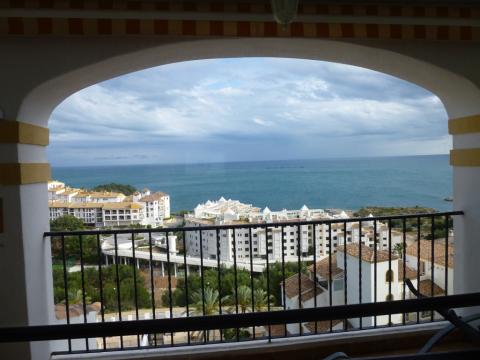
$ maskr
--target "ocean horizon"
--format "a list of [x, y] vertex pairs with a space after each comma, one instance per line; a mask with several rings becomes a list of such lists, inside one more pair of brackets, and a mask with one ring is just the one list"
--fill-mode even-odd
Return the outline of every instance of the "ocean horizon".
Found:
[[148, 188], [153, 191], [162, 191], [170, 194], [172, 211], [191, 210], [198, 204], [223, 197], [239, 200], [262, 208], [266, 206], [273, 210], [290, 209], [297, 209], [305, 204], [311, 208], [337, 208], [354, 210], [366, 206], [427, 206], [442, 211], [451, 210], [453, 203], [444, 201], [446, 197], [452, 197], [452, 172], [448, 155], [419, 155], [415, 156], [338, 158], [256, 161], [246, 161], [181, 164], [147, 164], [99, 166], [52, 166], [52, 178], [73, 187], [91, 188], [97, 185], [113, 182], [131, 185], [139, 189]]

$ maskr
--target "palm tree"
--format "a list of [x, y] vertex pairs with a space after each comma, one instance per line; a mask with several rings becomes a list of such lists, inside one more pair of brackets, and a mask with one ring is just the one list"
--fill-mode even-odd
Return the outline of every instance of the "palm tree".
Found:
[[271, 304], [274, 300], [273, 295], [268, 296], [267, 291], [261, 288], [258, 288], [254, 290], [254, 299], [255, 311], [261, 311], [265, 310], [268, 306], [269, 302]]
[[398, 256], [402, 259], [403, 259], [404, 245], [403, 243], [398, 243], [393, 247], [393, 251], [397, 253]]
[[[83, 304], [83, 295], [82, 290], [79, 289], [75, 291], [73, 290], [71, 290], [68, 292], [69, 302], [70, 305], [79, 304]], [[90, 304], [92, 301], [91, 302], [91, 297], [89, 296], [85, 293], [85, 302], [86, 304]]]
[[[228, 295], [220, 299], [218, 290], [215, 290], [210, 287], [205, 287], [203, 294], [200, 288], [192, 294], [193, 305], [192, 303], [193, 310], [192, 311], [192, 315], [203, 316], [208, 316], [213, 315], [218, 313], [219, 306], [220, 302], [222, 305], [229, 299]], [[209, 341], [210, 330], [205, 333], [207, 341]], [[215, 340], [215, 333], [213, 330], [212, 335], [212, 339]]]
[[236, 298], [237, 302], [240, 307], [242, 313], [248, 312], [247, 311], [250, 306], [251, 309], [251, 297], [252, 293], [250, 288], [249, 287], [245, 285], [241, 285], [237, 290], [237, 294]]

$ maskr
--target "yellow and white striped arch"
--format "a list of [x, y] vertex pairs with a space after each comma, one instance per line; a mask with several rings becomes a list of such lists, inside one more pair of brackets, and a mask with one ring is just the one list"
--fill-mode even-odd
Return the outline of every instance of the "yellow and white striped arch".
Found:
[[[476, 134], [480, 135], [480, 115], [473, 115], [449, 120], [449, 133], [452, 135], [463, 135]], [[450, 162], [453, 166], [476, 167], [480, 167], [480, 148], [463, 148], [459, 149], [455, 149], [450, 151]]]
[[[44, 183], [51, 179], [51, 172], [49, 163], [0, 163], [0, 185], [17, 185], [39, 183]], [[30, 124], [16, 121], [9, 121], [0, 119], [0, 144], [32, 145], [41, 146], [47, 146], [49, 142], [49, 129]]]

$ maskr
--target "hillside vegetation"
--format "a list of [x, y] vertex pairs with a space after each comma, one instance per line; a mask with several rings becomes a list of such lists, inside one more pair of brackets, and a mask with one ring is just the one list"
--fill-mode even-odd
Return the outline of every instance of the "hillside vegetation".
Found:
[[96, 186], [91, 190], [95, 191], [99, 191], [116, 192], [122, 193], [128, 196], [129, 195], [133, 194], [133, 193], [138, 190], [136, 188], [132, 186], [127, 184], [110, 183], [108, 184], [104, 184]]
[[374, 216], [389, 216], [400, 215], [419, 214], [436, 212], [436, 210], [432, 208], [416, 206], [412, 207], [384, 207], [370, 206], [368, 207], [364, 207], [358, 210], [353, 213], [354, 217], [367, 217], [370, 213]]

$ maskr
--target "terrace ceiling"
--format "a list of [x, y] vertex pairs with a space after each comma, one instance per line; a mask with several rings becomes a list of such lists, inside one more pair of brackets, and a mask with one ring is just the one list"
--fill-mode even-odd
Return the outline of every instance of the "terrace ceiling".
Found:
[[452, 2], [435, 5], [433, 1], [398, 3], [387, 1], [365, 3], [357, 1], [342, 4], [307, 1], [300, 1], [298, 16], [287, 29], [274, 22], [269, 1], [230, 1], [226, 2], [204, 1], [175, 1], [51, 0], [12, 0], [0, 2], [0, 36], [40, 36], [44, 37], [67, 36], [105, 36], [180, 37], [184, 38], [207, 37], [258, 37], [281, 38], [286, 37], [336, 39], [388, 39], [397, 40], [480, 41], [480, 6], [475, 1]]

